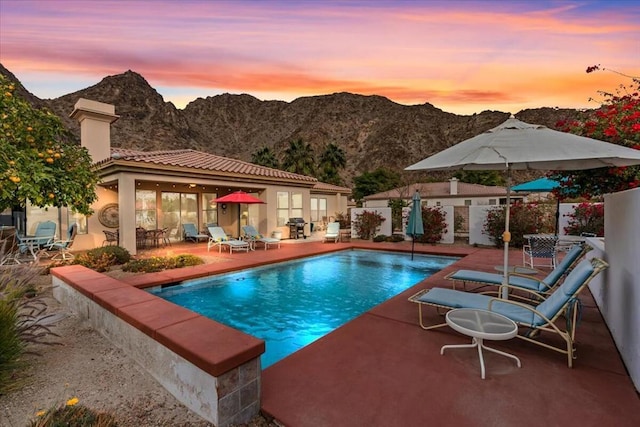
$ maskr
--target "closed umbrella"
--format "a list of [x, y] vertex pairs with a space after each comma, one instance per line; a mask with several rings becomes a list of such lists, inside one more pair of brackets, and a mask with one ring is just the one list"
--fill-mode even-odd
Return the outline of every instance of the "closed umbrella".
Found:
[[[526, 182], [512, 187], [512, 191], [521, 192], [550, 192], [560, 186], [560, 182], [551, 179], [546, 177], [541, 177], [541, 178], [531, 181]], [[559, 227], [559, 209], [560, 199], [556, 197], [555, 227], [555, 235], [558, 235]]]
[[415, 236], [419, 236], [424, 234], [424, 229], [422, 215], [421, 202], [420, 193], [416, 190], [413, 196], [412, 201], [412, 207], [409, 218], [407, 226], [407, 235], [412, 236], [412, 245], [411, 258], [413, 261], [414, 255]]
[[[231, 203], [240, 204], [261, 204], [266, 203], [260, 199], [253, 196], [243, 191], [240, 190], [224, 196], [222, 196], [214, 200], [217, 203]], [[238, 237], [240, 234], [240, 209], [238, 209]]]
[[[630, 166], [640, 164], [640, 151], [614, 144], [572, 134], [553, 130], [541, 125], [529, 124], [511, 117], [500, 125], [483, 133], [459, 143], [404, 169], [406, 170], [502, 170], [507, 172], [507, 208], [505, 218], [505, 230], [503, 234], [504, 248], [504, 282], [507, 283], [508, 267], [508, 253], [510, 237], [509, 224], [510, 188], [511, 170], [580, 170], [607, 167]], [[506, 288], [502, 296], [506, 297]]]

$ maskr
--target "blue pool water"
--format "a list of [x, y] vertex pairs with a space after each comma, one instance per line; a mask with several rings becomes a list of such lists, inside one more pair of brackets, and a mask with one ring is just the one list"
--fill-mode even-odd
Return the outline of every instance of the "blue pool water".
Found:
[[323, 336], [375, 306], [383, 302], [454, 262], [458, 258], [448, 257], [415, 255], [412, 261], [409, 254], [359, 250], [350, 250], [261, 267], [184, 282], [179, 285], [150, 290], [156, 295], [224, 324], [264, 340], [267, 346], [261, 361], [265, 368]]

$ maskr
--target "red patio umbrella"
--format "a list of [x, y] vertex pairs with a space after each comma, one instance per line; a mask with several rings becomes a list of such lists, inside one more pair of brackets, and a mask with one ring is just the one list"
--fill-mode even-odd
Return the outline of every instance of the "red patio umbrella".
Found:
[[237, 191], [215, 199], [215, 202], [220, 203], [227, 203], [250, 204], [259, 204], [266, 203], [261, 200], [243, 191]]
[[[243, 191], [240, 190], [218, 198], [214, 200], [217, 203], [225, 203], [248, 204], [264, 204], [265, 202]], [[240, 209], [238, 209], [238, 237], [240, 234]]]

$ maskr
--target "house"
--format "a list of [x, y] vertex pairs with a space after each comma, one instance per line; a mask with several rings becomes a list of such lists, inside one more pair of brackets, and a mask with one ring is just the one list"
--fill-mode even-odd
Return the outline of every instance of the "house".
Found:
[[[351, 189], [319, 182], [315, 178], [261, 166], [246, 162], [188, 149], [147, 152], [110, 147], [110, 125], [118, 119], [113, 105], [79, 98], [70, 116], [81, 123], [81, 145], [87, 148], [94, 162], [101, 181], [97, 189], [98, 200], [93, 206], [95, 214], [89, 217], [77, 214], [70, 209], [27, 207], [27, 231], [43, 220], [53, 220], [59, 224], [59, 235], [64, 235], [70, 224], [76, 222], [79, 226], [73, 249], [82, 250], [101, 246], [106, 237], [104, 231], [119, 231], [119, 245], [136, 254], [136, 228], [142, 227], [148, 230], [165, 229], [169, 239], [173, 241], [182, 240], [182, 223], [194, 223], [199, 231], [212, 223], [222, 226], [229, 235], [239, 236], [242, 225], [250, 224], [264, 234], [280, 231], [284, 239], [289, 237], [288, 218], [301, 217], [306, 222], [304, 235], [310, 234], [310, 223], [321, 220], [339, 212], [346, 212]], [[262, 200], [265, 204], [219, 204], [214, 199], [239, 190], [246, 192]]]
[[[417, 183], [401, 187], [364, 197], [363, 208], [374, 208], [387, 207], [390, 200], [400, 199], [410, 205], [413, 194], [417, 190], [421, 197], [421, 205], [433, 207], [442, 206], [453, 206], [453, 212], [454, 218], [459, 218], [460, 222], [455, 228], [457, 234], [466, 234], [469, 230], [469, 206], [492, 205], [506, 205], [506, 187], [496, 186], [488, 186], [461, 182], [456, 178], [452, 178], [447, 182]], [[512, 202], [522, 198], [522, 195], [511, 193]]]
[[[506, 203], [506, 188], [498, 186], [486, 186], [478, 184], [472, 184], [461, 182], [455, 178], [451, 178], [449, 182], [417, 183], [401, 187], [364, 197], [363, 207], [387, 207], [390, 199], [401, 199], [410, 204], [413, 195], [416, 190], [420, 193], [422, 206], [461, 206], [484, 205], [497, 205]], [[512, 199], [516, 199], [520, 196], [511, 194]]]

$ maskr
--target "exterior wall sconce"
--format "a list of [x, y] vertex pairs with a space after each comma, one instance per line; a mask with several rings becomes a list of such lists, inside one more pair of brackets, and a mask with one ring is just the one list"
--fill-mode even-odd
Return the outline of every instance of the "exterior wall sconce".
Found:
[[220, 206], [222, 210], [222, 213], [225, 214], [226, 214], [227, 205], [224, 203], [223, 202]]

